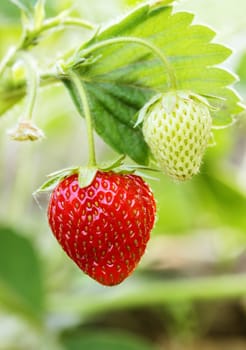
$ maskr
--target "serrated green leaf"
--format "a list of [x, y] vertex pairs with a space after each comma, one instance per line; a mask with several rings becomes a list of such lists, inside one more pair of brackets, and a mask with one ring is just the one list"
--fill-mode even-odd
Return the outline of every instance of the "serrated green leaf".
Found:
[[0, 227], [0, 289], [1, 301], [9, 308], [16, 312], [21, 313], [28, 317], [31, 315], [38, 317], [42, 315], [44, 304], [44, 299], [40, 265], [36, 253], [29, 240], [13, 230], [5, 227]]
[[[148, 160], [149, 150], [147, 145], [144, 140], [142, 133], [141, 128], [133, 128], [134, 124], [134, 120], [129, 120], [128, 116], [125, 113], [126, 108], [131, 114], [140, 109], [146, 99], [144, 98], [145, 92], [140, 90], [135, 90], [131, 87], [122, 90], [121, 87], [117, 88], [116, 84], [93, 84], [88, 82], [84, 82], [84, 86], [86, 89], [91, 111], [94, 121], [94, 125], [97, 132], [104, 140], [104, 141], [121, 154], [128, 154], [135, 162], [143, 164], [148, 164]], [[78, 108], [80, 108], [78, 101], [78, 97], [73, 85], [71, 84], [69, 80], [63, 80]]]
[[[194, 15], [184, 12], [172, 13], [172, 7], [160, 6], [154, 9], [149, 5], [143, 5], [136, 9], [120, 21], [105, 29], [83, 46], [80, 53], [82, 58], [84, 52], [94, 44], [119, 36], [141, 38], [147, 40], [162, 50], [175, 71], [178, 89], [191, 91], [196, 94], [208, 96], [209, 103], [216, 108], [212, 113], [215, 123], [227, 123], [232, 116], [242, 111], [237, 94], [229, 87], [236, 81], [235, 76], [226, 70], [215, 66], [221, 63], [231, 54], [231, 50], [222, 45], [211, 42], [215, 34], [211, 29], [200, 25], [192, 25]], [[128, 155], [139, 164], [147, 164], [149, 160], [149, 150], [143, 138], [141, 128], [134, 128], [136, 114], [150, 98], [161, 92], [166, 92], [168, 88], [168, 76], [167, 71], [160, 59], [144, 47], [133, 43], [123, 43], [94, 50], [93, 55], [102, 55], [93, 65], [79, 68], [79, 73], [86, 87], [97, 133], [111, 146], [119, 152]], [[217, 96], [216, 100], [209, 96]]]

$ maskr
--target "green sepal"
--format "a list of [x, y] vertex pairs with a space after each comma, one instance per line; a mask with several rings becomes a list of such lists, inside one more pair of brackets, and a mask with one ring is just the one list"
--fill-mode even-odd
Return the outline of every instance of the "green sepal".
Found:
[[58, 177], [53, 177], [48, 180], [37, 189], [33, 194], [34, 196], [39, 193], [44, 192], [48, 192], [54, 190], [59, 183], [63, 178], [62, 176], [56, 176]]
[[147, 166], [136, 164], [125, 164], [124, 161], [126, 157], [125, 155], [120, 156], [114, 160], [112, 160], [102, 163], [98, 166], [98, 170], [100, 170], [106, 172], [113, 171], [117, 173], [127, 174], [132, 173], [134, 173], [140, 170], [146, 171], [159, 172], [159, 169], [150, 167], [151, 166]]
[[[133, 174], [146, 178], [150, 180], [160, 180], [156, 177], [148, 175], [145, 173], [147, 171], [159, 173], [161, 172], [160, 170], [156, 168], [152, 168], [147, 166], [143, 166], [135, 164], [131, 165], [127, 164], [124, 164], [120, 166], [113, 171], [119, 174]], [[143, 172], [144, 170], [145, 172]]]
[[63, 169], [53, 172], [47, 176], [48, 180], [37, 189], [33, 194], [34, 196], [39, 193], [53, 191], [62, 180], [69, 176], [74, 174], [78, 174], [78, 179], [79, 187], [82, 188], [89, 186], [93, 181], [96, 175], [97, 171], [108, 172], [112, 171], [116, 173], [127, 174], [133, 173], [137, 173], [141, 176], [146, 176], [138, 171], [146, 171], [159, 172], [159, 169], [141, 165], [135, 164], [128, 165], [123, 163], [125, 159], [125, 155], [121, 155], [117, 158], [94, 166], [75, 167], [67, 168]]
[[147, 166], [143, 166], [135, 164], [130, 164], [132, 165], [126, 164], [124, 164], [114, 169], [115, 172], [120, 173], [133, 173], [140, 170], [155, 172], [160, 172], [160, 170], [156, 168], [152, 168]]
[[105, 172], [113, 170], [121, 166], [125, 157], [126, 156], [122, 155], [116, 159], [112, 161], [105, 162], [100, 165], [92, 167], [91, 166], [81, 167], [72, 167], [58, 170], [47, 175], [48, 179], [45, 183], [40, 186], [33, 194], [34, 196], [39, 193], [44, 192], [48, 192], [54, 190], [59, 183], [65, 178], [73, 174], [78, 174], [78, 180], [80, 188], [86, 187], [90, 185], [95, 177], [98, 170], [104, 171]]
[[96, 167], [81, 167], [79, 170], [78, 181], [80, 189], [81, 188], [83, 188], [89, 186], [93, 181], [95, 177], [98, 170], [98, 168]]
[[20, 14], [21, 18], [21, 22], [23, 29], [27, 32], [28, 32], [30, 25], [30, 17], [29, 13], [25, 11], [22, 8]]
[[125, 155], [120, 155], [119, 157], [114, 160], [112, 160], [102, 163], [101, 164], [99, 168], [100, 170], [104, 171], [108, 171], [113, 170], [118, 167], [120, 167], [123, 163], [123, 162], [125, 159]]
[[61, 169], [60, 170], [50, 173], [52, 174], [47, 175], [47, 177], [51, 178], [55, 177], [60, 176], [64, 177], [78, 172], [79, 171], [79, 167], [71, 167], [67, 168]]
[[166, 93], [160, 94], [158, 94], [152, 97], [143, 107], [139, 112], [134, 127], [136, 127], [144, 121], [145, 117], [149, 110], [154, 104], [160, 102], [161, 104], [161, 100], [164, 96], [165, 98], [165, 104], [162, 104], [160, 107], [164, 109], [167, 113], [172, 113], [172, 112], [175, 107], [176, 102], [176, 98], [179, 97], [185, 100], [186, 99], [192, 99], [197, 101], [205, 105], [212, 111], [216, 111], [218, 108], [212, 105], [208, 102], [207, 97], [210, 98], [214, 98], [212, 99], [224, 102], [224, 98], [216, 96], [206, 95], [201, 95], [194, 93], [190, 91], [180, 90], [175, 90]]
[[38, 0], [34, 8], [34, 26], [36, 30], [39, 30], [42, 25], [45, 18], [45, 0]]
[[34, 196], [39, 193], [53, 191], [62, 180], [67, 177], [73, 174], [78, 173], [79, 169], [78, 167], [74, 167], [72, 168], [68, 168], [59, 170], [48, 175], [48, 180], [37, 189], [33, 194]]
[[154, 96], [142, 107], [138, 114], [138, 115], [137, 119], [134, 125], [134, 129], [135, 128], [142, 123], [144, 119], [146, 114], [151, 106], [156, 103], [161, 99], [162, 95], [163, 94], [158, 94]]
[[[187, 98], [189, 98], [189, 97], [193, 99], [194, 100], [196, 100], [201, 103], [205, 105], [211, 110], [215, 111], [218, 109], [210, 104], [205, 96], [199, 95], [192, 92], [190, 92]], [[222, 100], [222, 99], [223, 98], [219, 99]]]
[[66, 70], [70, 69], [70, 68], [74, 69], [78, 68], [82, 69], [82, 67], [86, 67], [85, 68], [90, 65], [92, 65], [97, 62], [97, 61], [101, 59], [102, 55], [100, 53], [99, 55], [93, 56], [87, 57], [89, 58], [82, 57], [74, 61], [74, 59], [70, 62], [65, 64]]
[[118, 158], [105, 162], [93, 167], [89, 166], [85, 167], [80, 167], [78, 172], [79, 174], [78, 180], [80, 188], [82, 188], [86, 187], [90, 185], [94, 179], [98, 170], [100, 170], [104, 172], [114, 171], [118, 168], [121, 167], [125, 158], [125, 155], [120, 155]]
[[154, 181], [160, 181], [160, 178], [159, 178], [155, 176], [151, 176], [143, 172], [139, 171], [135, 171], [134, 174], [143, 178]]

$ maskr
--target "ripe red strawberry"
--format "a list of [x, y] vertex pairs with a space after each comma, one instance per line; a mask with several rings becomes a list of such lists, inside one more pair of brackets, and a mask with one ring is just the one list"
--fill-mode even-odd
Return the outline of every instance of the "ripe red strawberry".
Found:
[[139, 262], [144, 252], [154, 224], [156, 209], [155, 201], [151, 190], [141, 177], [131, 174], [124, 175], [112, 172], [104, 172], [98, 171], [92, 183], [88, 186], [83, 188], [79, 187], [77, 174], [71, 175], [60, 182], [51, 195], [48, 211], [49, 224], [56, 238], [70, 258], [87, 274], [94, 279], [104, 285], [110, 286], [118, 284], [131, 274]]

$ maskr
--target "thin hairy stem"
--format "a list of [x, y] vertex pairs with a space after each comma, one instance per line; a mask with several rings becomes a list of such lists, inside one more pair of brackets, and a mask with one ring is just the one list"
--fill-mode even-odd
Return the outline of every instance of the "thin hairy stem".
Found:
[[145, 47], [152, 51], [155, 55], [159, 57], [165, 67], [166, 70], [168, 74], [169, 80], [169, 86], [172, 90], [177, 88], [177, 82], [174, 70], [167, 58], [161, 50], [150, 42], [146, 40], [140, 38], [132, 37], [117, 37], [100, 42], [93, 45], [87, 49], [84, 50], [80, 53], [84, 56], [86, 56], [95, 51], [101, 48], [112, 45], [126, 43], [133, 43], [144, 46]]
[[89, 151], [89, 161], [88, 165], [91, 166], [95, 166], [96, 164], [95, 146], [93, 130], [93, 123], [88, 100], [85, 88], [78, 75], [73, 71], [69, 71], [69, 77], [76, 91], [76, 95], [78, 104], [78, 107], [79, 113], [84, 115], [86, 121], [87, 127], [87, 132]]
[[61, 30], [69, 26], [85, 28], [85, 29], [94, 30], [95, 26], [89, 22], [78, 18], [57, 16], [57, 17], [52, 18], [45, 20], [42, 24], [38, 29], [34, 28], [28, 31], [24, 30], [21, 37], [20, 41], [18, 45], [10, 48], [10, 49], [0, 63], [0, 76], [4, 71], [15, 59], [19, 52], [27, 49], [37, 43], [43, 33], [50, 30]]
[[39, 83], [39, 76], [38, 71], [35, 60], [33, 59], [31, 55], [26, 52], [22, 51], [21, 50], [18, 54], [18, 58], [24, 63], [25, 71], [26, 69], [27, 92], [27, 97], [26, 108], [23, 115], [23, 119], [26, 120], [31, 120], [32, 118], [34, 108], [37, 96], [37, 94]]
[[66, 26], [70, 26], [79, 27], [87, 29], [92, 30], [94, 29], [94, 25], [87, 21], [80, 19], [81, 18], [68, 17], [60, 18], [59, 16], [51, 19], [46, 19], [48, 20], [44, 21], [42, 26], [37, 34], [40, 33], [44, 32], [48, 30], [53, 29], [57, 26], [58, 29], [63, 29], [59, 26], [63, 26], [63, 28]]

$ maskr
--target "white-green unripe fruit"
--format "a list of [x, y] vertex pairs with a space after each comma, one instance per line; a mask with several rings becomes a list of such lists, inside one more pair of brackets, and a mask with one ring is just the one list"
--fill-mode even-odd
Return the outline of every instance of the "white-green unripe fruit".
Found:
[[140, 111], [139, 121], [143, 120], [143, 133], [145, 140], [149, 147], [160, 168], [169, 176], [175, 180], [182, 181], [190, 179], [192, 176], [198, 173], [201, 165], [203, 156], [211, 138], [211, 133], [212, 119], [210, 114], [208, 102], [204, 98], [192, 93], [184, 91], [172, 91], [155, 97]]

